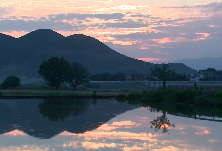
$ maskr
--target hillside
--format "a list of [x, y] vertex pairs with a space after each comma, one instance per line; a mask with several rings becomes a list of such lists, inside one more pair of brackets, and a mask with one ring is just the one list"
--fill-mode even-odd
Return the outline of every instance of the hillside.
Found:
[[[94, 38], [80, 34], [70, 35], [72, 36], [65, 37], [60, 34], [48, 29], [41, 29], [29, 33], [19, 38], [15, 38], [5, 35], [1, 34], [0, 37], [1, 42], [0, 45], [0, 50], [1, 54], [0, 59], [0, 79], [2, 82], [2, 79], [9, 75], [14, 75], [19, 76], [22, 80], [24, 82], [24, 80], [33, 80], [31, 81], [26, 81], [25, 83], [41, 80], [37, 72], [39, 67], [43, 60], [46, 60], [52, 56], [56, 56], [63, 57], [70, 62], [76, 61], [81, 63], [85, 65], [89, 70], [91, 74], [106, 72], [113, 72], [111, 73], [122, 72], [128, 74], [136, 73], [147, 74], [150, 72], [150, 68], [154, 68], [154, 64], [145, 62], [135, 59], [131, 58], [121, 54], [113, 50], [98, 40]], [[175, 68], [177, 73], [195, 73], [196, 71], [182, 64], [170, 64], [170, 68]]]
[[222, 65], [221, 67], [222, 61], [222, 57], [216, 57], [218, 58], [210, 57], [204, 57], [202, 58], [195, 59], [185, 58], [187, 59], [182, 59], [174, 61], [174, 63], [182, 63], [194, 69], [199, 71], [200, 69], [215, 68], [217, 70], [222, 70]]

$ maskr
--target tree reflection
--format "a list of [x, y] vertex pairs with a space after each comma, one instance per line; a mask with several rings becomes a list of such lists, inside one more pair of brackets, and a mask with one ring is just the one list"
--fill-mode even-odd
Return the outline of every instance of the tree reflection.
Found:
[[170, 130], [169, 129], [170, 126], [175, 127], [175, 126], [174, 122], [172, 125], [170, 122], [166, 117], [166, 112], [163, 112], [163, 115], [159, 117], [156, 118], [158, 119], [155, 119], [152, 121], [149, 122], [152, 124], [150, 128], [153, 128], [154, 126], [155, 130], [156, 131], [158, 131], [162, 126], [163, 131], [162, 129], [162, 133], [166, 133]]
[[38, 106], [39, 110], [39, 112], [44, 116], [42, 117], [47, 117], [53, 122], [61, 120], [62, 121], [70, 115], [77, 116], [87, 110], [87, 108], [89, 105], [88, 101], [86, 100], [81, 100], [81, 101], [77, 99], [64, 99], [54, 98], [50, 98], [48, 99], [44, 99], [42, 103], [41, 101]]

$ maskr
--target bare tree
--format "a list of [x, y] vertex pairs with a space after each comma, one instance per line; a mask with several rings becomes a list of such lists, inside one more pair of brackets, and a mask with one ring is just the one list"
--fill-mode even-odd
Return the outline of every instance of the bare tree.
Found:
[[166, 88], [166, 82], [167, 76], [168, 78], [170, 74], [175, 73], [175, 70], [168, 70], [169, 65], [164, 63], [162, 63], [162, 68], [156, 65], [155, 64], [155, 68], [154, 69], [150, 68], [151, 72], [151, 76], [152, 74], [153, 76], [158, 78], [159, 79], [163, 81], [163, 86], [165, 90]]

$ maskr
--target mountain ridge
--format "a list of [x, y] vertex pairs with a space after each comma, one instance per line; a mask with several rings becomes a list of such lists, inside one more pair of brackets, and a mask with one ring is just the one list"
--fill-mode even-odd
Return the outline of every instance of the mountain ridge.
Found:
[[[17, 76], [21, 78], [29, 79], [30, 78], [41, 79], [37, 73], [39, 66], [43, 60], [46, 60], [52, 56], [56, 56], [63, 57], [70, 62], [76, 61], [82, 64], [88, 68], [91, 74], [97, 74], [105, 72], [112, 72], [110, 73], [122, 72], [126, 74], [140, 73], [141, 74], [150, 74], [150, 68], [154, 68], [154, 64], [147, 62], [145, 62], [132, 58], [126, 56], [117, 52], [95, 38], [81, 34], [76, 34], [66, 37], [52, 30], [48, 29], [38, 29], [40, 30], [33, 31], [21, 37], [17, 38], [10, 38], [5, 35], [1, 37], [8, 37], [3, 40], [6, 46], [0, 46], [0, 80], [5, 78], [6, 76], [13, 75]], [[198, 72], [194, 70], [181, 64], [170, 64], [170, 69], [175, 69], [177, 73], [195, 73]]]
[[220, 57], [205, 57], [194, 59], [189, 58], [181, 59], [175, 61], [172, 63], [182, 63], [198, 71], [198, 70], [210, 68], [215, 68], [217, 70], [222, 70], [222, 65], [221, 67], [222, 61], [222, 56]]

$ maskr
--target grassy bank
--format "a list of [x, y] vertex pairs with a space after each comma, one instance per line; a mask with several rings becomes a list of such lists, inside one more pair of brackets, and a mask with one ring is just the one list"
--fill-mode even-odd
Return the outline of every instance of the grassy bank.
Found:
[[121, 94], [116, 97], [117, 100], [121, 102], [127, 101], [136, 103], [137, 102], [141, 104], [141, 103], [145, 103], [150, 102], [148, 103], [165, 104], [179, 104], [196, 106], [205, 107], [222, 107], [222, 92], [204, 92], [200, 91], [184, 90], [155, 90], [151, 91], [144, 91], [141, 93], [131, 93], [127, 95]]
[[211, 117], [211, 119], [214, 119], [214, 117], [221, 117], [222, 119], [222, 93], [220, 92], [206, 92], [187, 90], [182, 91], [176, 90], [152, 90], [150, 91], [144, 91], [141, 93], [131, 93], [127, 95], [121, 94], [116, 97], [117, 101], [121, 103], [127, 103], [129, 104], [142, 106], [147, 108], [152, 112], [158, 112], [167, 113], [172, 115], [190, 117], [190, 118], [199, 119], [206, 117]]
[[86, 89], [88, 90], [75, 90], [77, 91], [71, 90], [34, 90], [0, 90], [0, 96], [1, 98], [14, 97], [51, 97], [114, 97], [122, 93], [126, 93], [124, 92], [118, 91], [100, 90]]

